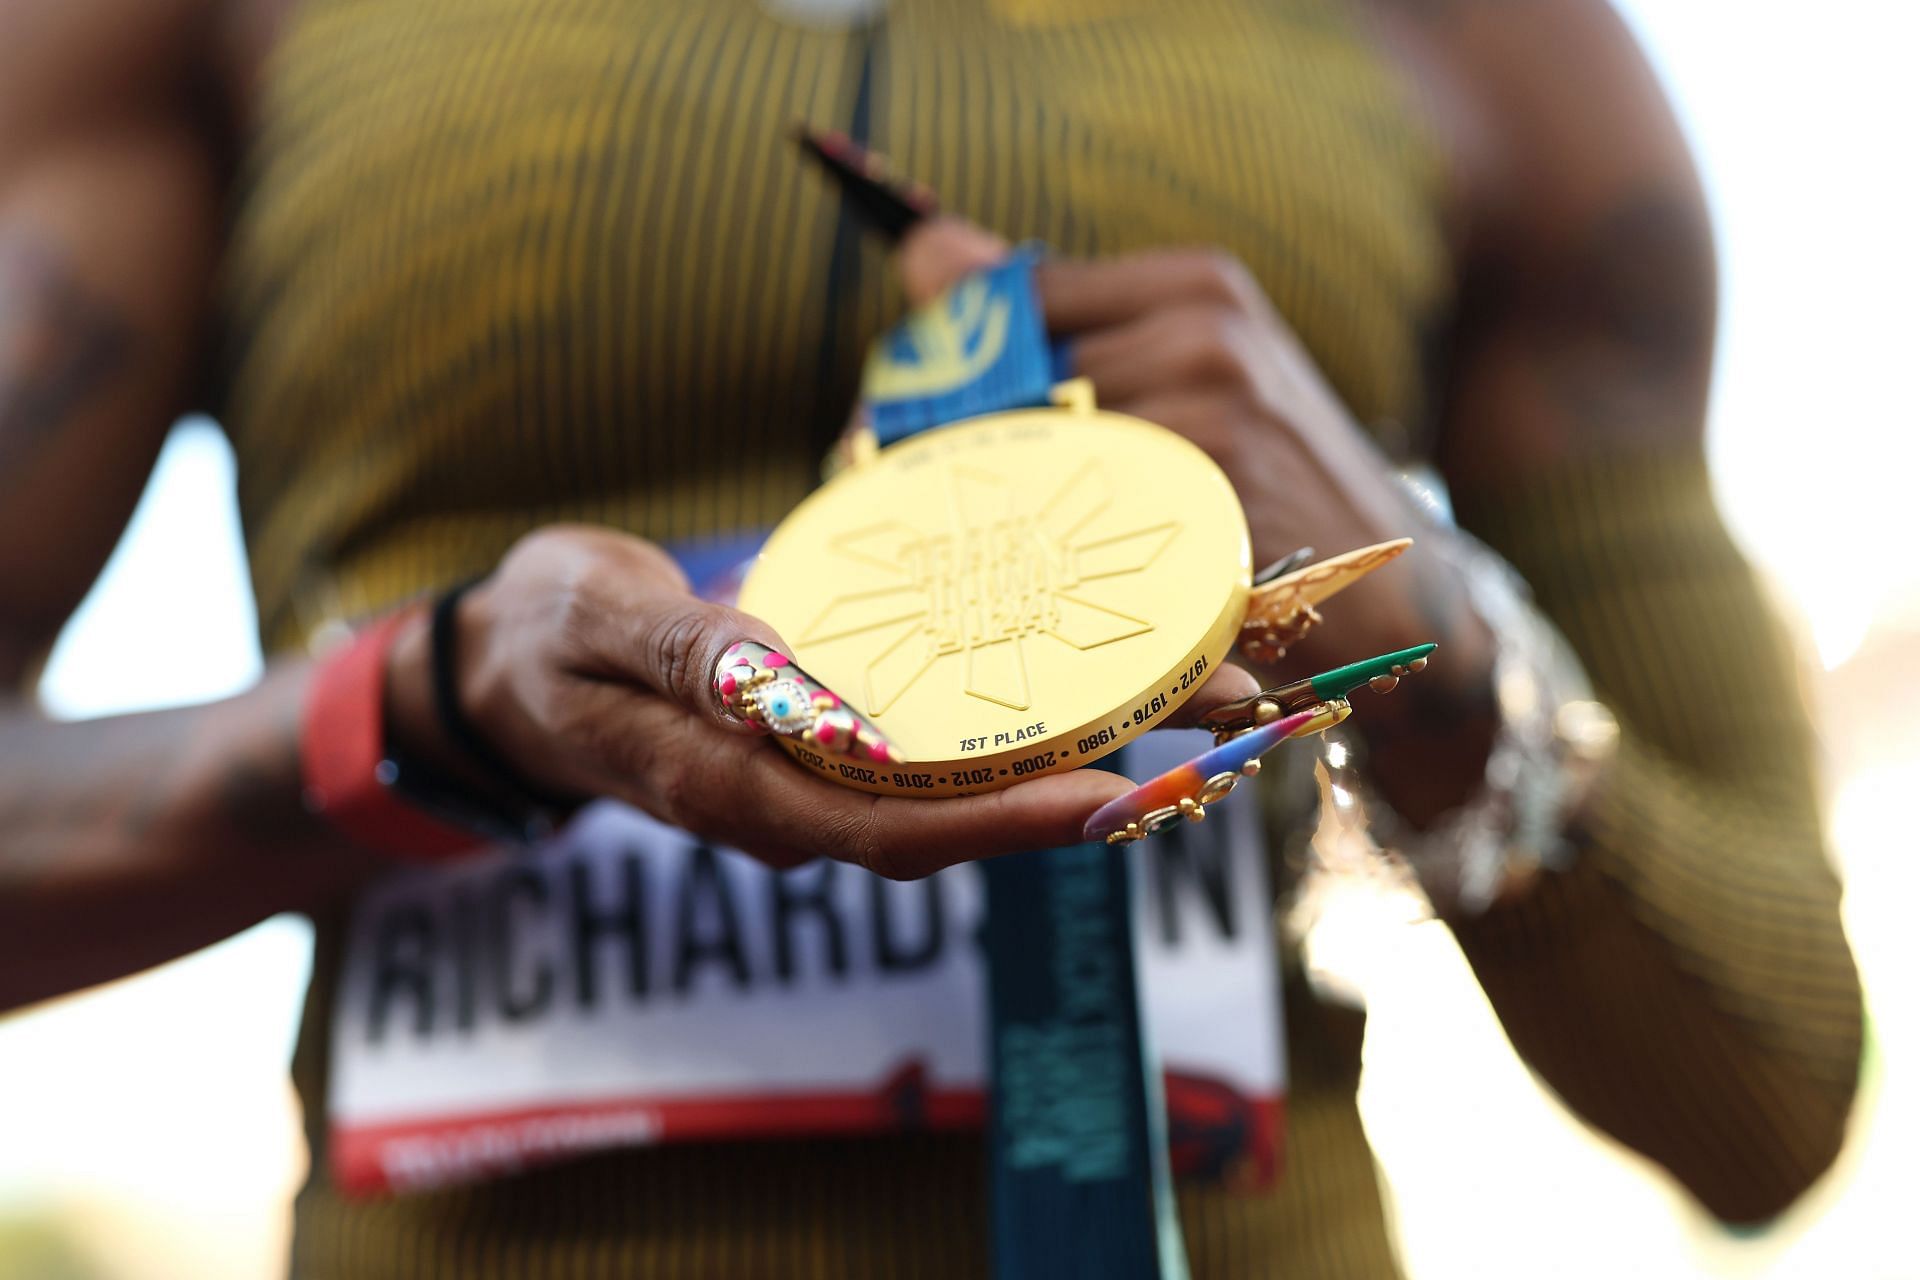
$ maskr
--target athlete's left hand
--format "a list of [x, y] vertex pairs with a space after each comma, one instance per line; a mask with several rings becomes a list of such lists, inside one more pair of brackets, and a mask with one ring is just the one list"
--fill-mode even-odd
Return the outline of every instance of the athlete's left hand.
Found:
[[[1359, 428], [1307, 350], [1243, 265], [1221, 250], [1166, 249], [1104, 259], [1047, 258], [1036, 267], [1035, 284], [1050, 333], [1070, 344], [1075, 371], [1092, 380], [1100, 407], [1143, 418], [1184, 435], [1210, 455], [1232, 479], [1246, 509], [1256, 562], [1262, 565], [1307, 545], [1326, 555], [1424, 530], [1424, 524], [1381, 453]], [[1333, 606], [1338, 620], [1303, 641], [1285, 671], [1295, 674], [1428, 639], [1452, 620], [1431, 615], [1463, 608], [1452, 573], [1424, 565], [1417, 549], [1343, 594]], [[910, 300], [917, 305], [1006, 253], [1006, 242], [961, 219], [942, 215], [915, 228], [899, 247], [898, 264]]]

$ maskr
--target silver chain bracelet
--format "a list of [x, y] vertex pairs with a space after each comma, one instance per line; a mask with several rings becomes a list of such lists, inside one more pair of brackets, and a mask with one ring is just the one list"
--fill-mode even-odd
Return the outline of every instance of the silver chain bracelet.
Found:
[[1479, 913], [1542, 867], [1562, 867], [1572, 854], [1565, 831], [1614, 752], [1619, 728], [1610, 710], [1595, 700], [1583, 667], [1564, 638], [1533, 605], [1529, 588], [1508, 563], [1479, 541], [1451, 526], [1446, 508], [1426, 476], [1405, 477], [1417, 501], [1435, 520], [1439, 553], [1460, 576], [1470, 605], [1494, 636], [1493, 681], [1499, 723], [1479, 792], [1424, 830], [1413, 830], [1376, 794], [1365, 797], [1373, 839], [1404, 857], [1435, 902], [1445, 910]]

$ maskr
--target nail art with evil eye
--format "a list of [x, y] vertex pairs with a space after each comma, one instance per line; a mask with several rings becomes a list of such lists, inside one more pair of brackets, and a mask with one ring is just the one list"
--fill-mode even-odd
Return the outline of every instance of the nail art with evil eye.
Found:
[[739, 641], [727, 648], [717, 663], [713, 680], [713, 692], [721, 708], [735, 719], [833, 753], [886, 764], [898, 763], [901, 757], [882, 732], [846, 702], [796, 665], [787, 655], [755, 642]]

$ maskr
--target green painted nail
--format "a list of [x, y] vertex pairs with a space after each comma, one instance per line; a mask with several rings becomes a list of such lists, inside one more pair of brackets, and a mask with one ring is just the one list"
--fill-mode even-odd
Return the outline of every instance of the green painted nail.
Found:
[[1428, 643], [1388, 654], [1351, 663], [1312, 677], [1308, 683], [1315, 697], [1325, 700], [1346, 696], [1378, 678], [1395, 676], [1394, 668], [1410, 669], [1414, 663], [1424, 659], [1438, 648], [1436, 644]]

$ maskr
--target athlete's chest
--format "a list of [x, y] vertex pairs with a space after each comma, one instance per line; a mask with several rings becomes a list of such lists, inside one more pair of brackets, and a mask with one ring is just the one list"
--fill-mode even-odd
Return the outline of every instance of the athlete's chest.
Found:
[[1365, 419], [1403, 412], [1416, 393], [1420, 346], [1445, 280], [1433, 153], [1351, 15], [1330, 0], [1157, 4], [1112, 0], [892, 0], [869, 21], [800, 20], [819, 5], [728, 0], [696, 5], [624, 0], [308, 0], [275, 55], [237, 254], [272, 259], [285, 288], [273, 300], [303, 332], [368, 333], [401, 321], [458, 331], [484, 316], [515, 316], [515, 358], [563, 363], [581, 392], [656, 421], [772, 412], [839, 415], [864, 341], [896, 307], [879, 248], [847, 231], [836, 194], [801, 162], [789, 138], [797, 120], [853, 131], [940, 192], [946, 204], [1015, 239], [1039, 238], [1063, 253], [1098, 254], [1166, 244], [1217, 244], [1245, 260]]

